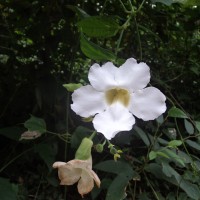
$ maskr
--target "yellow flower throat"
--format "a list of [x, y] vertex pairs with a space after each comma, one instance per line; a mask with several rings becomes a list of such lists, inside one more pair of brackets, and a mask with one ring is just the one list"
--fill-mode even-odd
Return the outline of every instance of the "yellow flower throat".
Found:
[[122, 103], [126, 108], [129, 104], [130, 100], [130, 95], [129, 91], [124, 89], [118, 88], [113, 88], [115, 89], [111, 89], [107, 91], [106, 90], [105, 96], [106, 94], [106, 100], [109, 105], [110, 105], [114, 103], [118, 102]]

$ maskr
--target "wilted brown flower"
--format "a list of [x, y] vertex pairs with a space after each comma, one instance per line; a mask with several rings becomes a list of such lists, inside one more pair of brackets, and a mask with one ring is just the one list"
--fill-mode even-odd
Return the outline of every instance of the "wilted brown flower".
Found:
[[92, 170], [92, 161], [91, 157], [87, 160], [81, 160], [75, 159], [68, 162], [67, 163], [63, 162], [56, 162], [53, 164], [53, 168], [58, 168], [58, 175], [60, 180], [61, 180], [60, 184], [63, 185], [72, 185], [77, 182], [78, 182], [77, 189], [78, 187], [78, 192], [80, 193], [82, 197], [86, 194], [90, 192], [93, 188], [94, 186], [94, 182], [96, 183], [97, 187], [100, 187], [100, 180], [96, 173]]

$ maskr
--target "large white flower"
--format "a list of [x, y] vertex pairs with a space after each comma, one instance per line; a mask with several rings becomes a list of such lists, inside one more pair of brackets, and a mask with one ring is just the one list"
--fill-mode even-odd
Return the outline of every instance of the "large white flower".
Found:
[[165, 112], [166, 108], [165, 102], [166, 98], [164, 94], [158, 89], [154, 87], [146, 87], [150, 80], [150, 70], [146, 63], [142, 62], [138, 64], [134, 58], [129, 58], [123, 65], [118, 68], [114, 66], [112, 62], [107, 62], [102, 66], [95, 64], [91, 66], [88, 77], [91, 85], [82, 86], [82, 87], [74, 91], [72, 95], [73, 104], [71, 106], [72, 110], [82, 117], [89, 117], [94, 116], [93, 123], [95, 129], [103, 134], [108, 139], [113, 138], [118, 132], [131, 130], [132, 127], [135, 123], [135, 119], [133, 115], [146, 121], [155, 119], [163, 113]]

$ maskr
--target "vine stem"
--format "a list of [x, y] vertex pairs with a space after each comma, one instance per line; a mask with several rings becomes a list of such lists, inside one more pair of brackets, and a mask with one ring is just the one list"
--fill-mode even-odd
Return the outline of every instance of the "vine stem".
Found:
[[117, 56], [121, 42], [123, 36], [124, 30], [123, 28], [122, 30], [119, 37], [117, 44], [117, 49], [116, 47], [115, 55]]
[[148, 178], [147, 177], [145, 172], [143, 172], [145, 177], [145, 178], [150, 186], [151, 190], [152, 188], [153, 193], [155, 196], [157, 200], [159, 200], [159, 198], [156, 192], [150, 182]]
[[140, 58], [141, 61], [142, 59], [142, 49], [141, 40], [139, 32], [138, 24], [135, 16], [134, 15], [134, 20], [136, 28], [137, 36], [139, 48]]
[[131, 11], [128, 11], [121, 0], [119, 0], [119, 1], [122, 6], [125, 13], [129, 13], [130, 15]]

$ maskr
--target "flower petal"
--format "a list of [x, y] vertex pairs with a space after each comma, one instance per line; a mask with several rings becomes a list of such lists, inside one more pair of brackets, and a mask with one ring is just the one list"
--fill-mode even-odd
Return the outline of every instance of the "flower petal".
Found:
[[101, 182], [99, 178], [96, 173], [92, 170], [90, 170], [90, 176], [93, 177], [94, 180], [98, 188], [99, 187], [100, 187]]
[[101, 67], [97, 64], [92, 65], [89, 71], [88, 78], [91, 84], [96, 90], [100, 91], [104, 91], [114, 87], [118, 84], [117, 83], [115, 80], [115, 75], [118, 70], [118, 68], [114, 66], [112, 62], [107, 62]]
[[131, 103], [130, 110], [135, 116], [144, 120], [144, 121], [153, 120], [159, 116], [166, 111], [166, 106], [165, 102], [166, 98], [164, 94], [158, 89], [154, 87], [147, 87], [146, 89], [140, 90], [136, 92], [131, 95]]
[[150, 79], [150, 70], [146, 63], [140, 62], [142, 63], [137, 64], [137, 61], [133, 58], [128, 58], [125, 63], [121, 66], [116, 74], [116, 80], [118, 83], [120, 88], [121, 87], [127, 89], [130, 91], [136, 91], [139, 89], [143, 89], [149, 83]]
[[72, 164], [67, 163], [66, 164], [59, 167], [58, 170], [58, 176], [61, 181], [60, 184], [63, 185], [72, 185], [77, 182], [80, 178], [82, 170], [77, 168], [74, 168]]
[[81, 195], [83, 198], [83, 195], [88, 193], [93, 189], [94, 185], [94, 181], [92, 177], [86, 172], [88, 171], [82, 170], [81, 178], [78, 183], [77, 188], [78, 186], [78, 191]]
[[93, 123], [94, 127], [97, 131], [102, 133], [106, 138], [110, 140], [112, 138], [119, 132], [122, 131], [126, 131], [131, 130], [132, 126], [135, 122], [135, 118], [132, 115], [128, 110], [128, 109], [123, 106], [123, 105], [119, 103], [114, 103], [116, 104], [113, 104], [105, 111], [101, 113], [96, 115], [93, 120]]
[[92, 169], [92, 161], [91, 157], [87, 160], [81, 160], [75, 159], [68, 162], [68, 163], [74, 167], [74, 168], [78, 168], [86, 170], [87, 169]]
[[63, 162], [57, 161], [59, 162], [55, 162], [52, 167], [54, 168], [58, 168], [66, 164], [67, 163]]
[[92, 86], [88, 85], [87, 86], [83, 86], [80, 88], [74, 91], [74, 92], [72, 95], [73, 104], [71, 104], [71, 109], [79, 115], [83, 117], [89, 117], [94, 115], [97, 113], [101, 112], [105, 109], [106, 105], [105, 98], [105, 94], [101, 92], [96, 91]]

